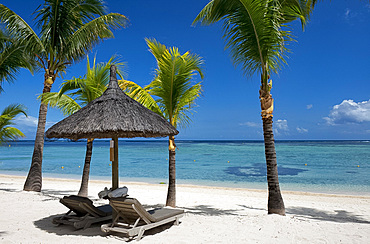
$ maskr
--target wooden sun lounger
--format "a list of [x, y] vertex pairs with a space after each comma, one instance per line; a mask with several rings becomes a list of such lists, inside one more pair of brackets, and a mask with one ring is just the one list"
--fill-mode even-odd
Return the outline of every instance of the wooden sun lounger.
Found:
[[71, 209], [67, 213], [60, 217], [56, 217], [52, 220], [53, 224], [59, 225], [62, 224], [71, 225], [78, 229], [84, 228], [84, 229], [88, 228], [91, 224], [106, 221], [112, 219], [112, 210], [111, 206], [107, 204], [102, 206], [96, 207], [94, 206], [92, 201], [89, 198], [72, 195], [70, 196], [66, 196], [59, 201], [68, 208]]
[[184, 210], [179, 209], [163, 208], [155, 209], [146, 211], [137, 199], [133, 198], [110, 198], [110, 204], [113, 208], [117, 215], [112, 223], [102, 225], [101, 230], [108, 233], [112, 231], [113, 232], [118, 232], [123, 233], [131, 237], [138, 235], [137, 241], [141, 239], [145, 231], [167, 223], [174, 222], [177, 226], [179, 223], [179, 219], [184, 216]]

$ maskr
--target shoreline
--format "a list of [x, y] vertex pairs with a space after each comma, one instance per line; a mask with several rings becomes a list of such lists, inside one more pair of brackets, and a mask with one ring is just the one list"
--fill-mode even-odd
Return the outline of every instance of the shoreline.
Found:
[[[281, 190], [282, 194], [296, 195], [315, 196], [332, 197], [351, 198], [356, 197], [370, 200], [370, 194], [368, 193], [349, 194], [341, 193], [336, 193], [314, 192], [308, 191], [286, 190]], [[205, 189], [205, 190], [210, 189], [222, 190], [233, 191], [254, 192], [263, 193], [267, 194], [267, 189], [246, 188], [242, 187], [213, 186], [205, 185], [189, 184], [177, 183], [176, 187], [186, 188]], [[157, 183], [157, 184], [149, 182], [141, 181], [124, 181], [120, 180], [119, 182], [121, 187], [125, 185], [134, 185], [153, 186], [151, 187], [160, 186], [167, 188], [168, 184]], [[73, 182], [80, 185], [81, 180], [76, 178], [62, 177], [65, 175], [60, 175], [60, 177], [48, 177], [50, 176], [43, 177], [43, 180], [48, 181], [54, 181]], [[88, 183], [96, 184], [100, 184], [104, 185], [109, 188], [111, 185], [111, 181], [107, 179], [94, 179], [90, 178]], [[26, 175], [21, 175], [5, 174], [2, 172], [0, 172], [0, 178], [14, 178], [21, 179], [25, 180]], [[75, 190], [78, 191], [78, 189]]]
[[[144, 244], [191, 243], [232, 243], [236, 244], [253, 243], [265, 244], [270, 243], [284, 244], [309, 243], [368, 243], [370, 236], [370, 202], [370, 196], [352, 196], [283, 191], [283, 195], [286, 212], [286, 216], [274, 215], [267, 215], [267, 205], [268, 195], [266, 190], [186, 185], [177, 185], [176, 202], [178, 208], [184, 209], [185, 213], [178, 226], [172, 225], [147, 231], [140, 243]], [[58, 201], [65, 196], [77, 194], [80, 184], [80, 180], [63, 178], [44, 178], [42, 192], [23, 191], [23, 186], [26, 176], [0, 175], [0, 208], [7, 211], [0, 211], [0, 218], [6, 221], [0, 221], [0, 239], [2, 243], [108, 243], [121, 244], [128, 239], [120, 235], [108, 235], [102, 232], [99, 224], [94, 224], [88, 229], [75, 230], [72, 226], [54, 226], [51, 220], [69, 210]], [[145, 208], [152, 208], [163, 207], [166, 200], [167, 185], [138, 182], [121, 182], [121, 186], [127, 185], [129, 196], [138, 199]], [[110, 181], [100, 180], [90, 180], [89, 185], [89, 198], [93, 201], [95, 206], [108, 204], [108, 200], [98, 199], [98, 193], [106, 186], [110, 186]]]

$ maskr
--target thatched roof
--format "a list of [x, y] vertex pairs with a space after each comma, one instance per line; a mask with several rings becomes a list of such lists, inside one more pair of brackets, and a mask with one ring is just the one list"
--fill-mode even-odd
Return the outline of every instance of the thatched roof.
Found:
[[159, 115], [146, 108], [139, 103], [128, 96], [119, 88], [116, 76], [116, 67], [112, 65], [111, 69], [110, 82], [108, 87], [101, 97], [94, 100], [78, 111], [49, 128], [45, 134], [47, 138], [67, 138], [75, 140], [83, 138], [111, 138], [115, 136], [123, 138], [144, 137], [161, 137], [178, 134], [178, 132], [169, 122]]

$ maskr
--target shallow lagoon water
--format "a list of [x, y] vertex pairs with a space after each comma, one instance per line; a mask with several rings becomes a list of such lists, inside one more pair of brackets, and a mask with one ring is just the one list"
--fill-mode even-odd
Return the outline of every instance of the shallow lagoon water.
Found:
[[[313, 192], [363, 194], [370, 195], [370, 142], [366, 141], [276, 141], [279, 177], [282, 190], [295, 190]], [[176, 164], [178, 183], [187, 184], [249, 188], [266, 189], [266, 168], [264, 154], [264, 146], [262, 141], [177, 141]], [[168, 159], [167, 140], [149, 140], [143, 141], [119, 140], [119, 172], [121, 181], [137, 181], [153, 183], [167, 182], [168, 168]], [[86, 141], [71, 142], [67, 141], [46, 141], [44, 148], [43, 171], [44, 176], [72, 178], [80, 178], [82, 173], [86, 146]], [[17, 174], [26, 175], [29, 170], [33, 148], [33, 141], [17, 141], [0, 147], [0, 173]], [[90, 174], [92, 179], [110, 179], [111, 171], [109, 156], [109, 140], [95, 140], [94, 143]]]

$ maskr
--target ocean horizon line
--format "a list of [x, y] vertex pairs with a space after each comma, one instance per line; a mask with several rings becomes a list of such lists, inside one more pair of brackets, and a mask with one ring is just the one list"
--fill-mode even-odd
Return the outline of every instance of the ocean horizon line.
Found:
[[[275, 139], [275, 142], [359, 142], [370, 143], [370, 139], [366, 140], [362, 139]], [[263, 144], [264, 140], [263, 139], [259, 140], [255, 139], [176, 139], [177, 142], [262, 142]], [[143, 138], [139, 139], [133, 138], [118, 138], [119, 141], [132, 142], [146, 142], [150, 141], [157, 142], [167, 142], [169, 139], [157, 138]], [[69, 139], [63, 138], [59, 138], [57, 139], [45, 139], [45, 142], [55, 142], [59, 141], [64, 142], [78, 142], [85, 141], [88, 139], [83, 138], [76, 140]], [[36, 139], [21, 139], [15, 140], [6, 142], [6, 143], [17, 142], [34, 142]], [[93, 140], [100, 141], [109, 141], [112, 139], [106, 138], [96, 138]]]

